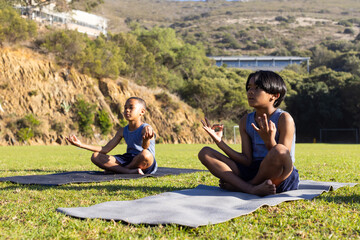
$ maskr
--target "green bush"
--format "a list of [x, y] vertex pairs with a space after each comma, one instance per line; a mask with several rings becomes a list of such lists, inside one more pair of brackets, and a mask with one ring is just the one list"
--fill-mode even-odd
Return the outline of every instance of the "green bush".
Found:
[[81, 69], [87, 57], [85, 53], [85, 49], [87, 45], [87, 41], [88, 39], [86, 35], [76, 31], [68, 30], [56, 30], [58, 31], [53, 31], [38, 39], [37, 43], [40, 48], [46, 51], [53, 53], [56, 57], [57, 62], [61, 64], [65, 64], [74, 65], [76, 68]]
[[262, 38], [264, 39], [260, 39], [257, 41], [258, 45], [264, 48], [274, 48], [276, 46], [274, 42], [275, 41], [270, 40], [272, 39]]
[[122, 127], [126, 127], [124, 126], [128, 125], [128, 121], [126, 119], [122, 118], [120, 119], [119, 120], [119, 125]]
[[15, 43], [26, 40], [32, 37], [35, 37], [37, 33], [37, 25], [32, 21], [21, 18], [21, 17], [17, 11], [10, 7], [6, 7], [0, 10], [0, 44], [5, 43], [3, 42]]
[[102, 134], [106, 135], [107, 134], [111, 131], [112, 125], [109, 115], [105, 110], [101, 110], [97, 112], [97, 123], [100, 128]]
[[275, 20], [279, 22], [292, 23], [296, 21], [296, 18], [292, 16], [282, 17], [284, 16], [279, 16], [275, 17]]
[[351, 27], [354, 25], [348, 20], [341, 20], [337, 23], [340, 25], [347, 27]]
[[175, 111], [179, 109], [180, 107], [178, 103], [173, 101], [173, 100], [170, 96], [170, 95], [165, 92], [161, 92], [161, 93], [155, 95], [155, 99], [161, 102], [162, 108], [166, 108], [167, 109], [169, 108], [175, 110]]
[[346, 34], [355, 34], [355, 31], [351, 28], [345, 28], [343, 33]]
[[41, 131], [39, 127], [40, 127], [41, 123], [33, 114], [29, 114], [20, 119], [16, 122], [17, 128], [18, 129], [22, 131], [21, 133], [24, 137], [26, 136], [25, 131], [20, 129], [28, 129], [29, 133], [30, 132], [32, 133], [28, 135], [36, 136], [40, 136], [41, 135]]
[[181, 125], [177, 124], [174, 124], [173, 131], [177, 134], [179, 134], [180, 133], [182, 129]]
[[91, 104], [85, 101], [85, 100], [81, 98], [79, 99], [78, 99], [75, 105], [75, 110], [79, 127], [79, 131], [86, 137], [90, 137], [93, 132], [91, 126], [94, 122], [94, 112], [96, 108], [96, 105]]
[[58, 134], [56, 135], [60, 135], [64, 132], [65, 126], [63, 122], [55, 122], [51, 125], [51, 129], [55, 131]]
[[25, 127], [27, 128], [22, 128], [17, 131], [16, 135], [19, 141], [24, 142], [24, 143], [28, 141], [30, 138], [34, 137], [34, 133], [32, 129]]

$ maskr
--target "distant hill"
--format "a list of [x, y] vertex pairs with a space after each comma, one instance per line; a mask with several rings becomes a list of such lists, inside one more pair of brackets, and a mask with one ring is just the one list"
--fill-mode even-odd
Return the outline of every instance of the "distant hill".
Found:
[[[172, 27], [188, 41], [193, 43], [201, 42], [207, 47], [209, 55], [264, 55], [268, 54], [281, 55], [306, 55], [306, 50], [326, 39], [331, 40], [353, 40], [359, 32], [358, 25], [360, 21], [360, 1], [354, 0], [333, 1], [316, 0], [312, 1], [308, 0], [292, 1], [260, 0], [245, 2], [230, 2], [217, 0], [204, 2], [183, 2], [163, 0], [104, 0], [104, 3], [93, 10], [95, 13], [110, 19], [109, 28], [110, 32], [130, 31], [131, 22], [149, 28], [156, 26]], [[78, 3], [78, 8], [85, 7]]]

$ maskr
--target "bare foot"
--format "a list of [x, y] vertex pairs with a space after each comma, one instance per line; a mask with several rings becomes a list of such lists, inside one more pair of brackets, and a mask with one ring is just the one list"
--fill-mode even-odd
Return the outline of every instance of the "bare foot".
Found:
[[236, 192], [240, 190], [237, 189], [232, 185], [228, 183], [227, 183], [224, 181], [220, 179], [219, 182], [219, 187], [226, 190]]
[[130, 169], [128, 170], [128, 174], [137, 174], [144, 175], [143, 171], [139, 168], [135, 168], [137, 169]]
[[276, 194], [276, 188], [275, 184], [273, 184], [271, 180], [267, 180], [262, 183], [256, 186], [255, 185], [252, 191], [252, 194], [260, 196], [264, 196]]
[[104, 174], [115, 174], [117, 173], [109, 170], [104, 170]]

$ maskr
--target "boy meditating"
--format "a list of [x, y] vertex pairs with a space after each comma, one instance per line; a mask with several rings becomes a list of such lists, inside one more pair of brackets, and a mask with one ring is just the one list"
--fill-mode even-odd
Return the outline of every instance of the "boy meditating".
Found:
[[247, 114], [241, 118], [239, 126], [241, 138], [242, 152], [238, 152], [229, 147], [222, 139], [223, 131], [223, 126], [218, 124], [211, 126], [208, 120], [202, 121], [204, 130], [208, 133], [225, 155], [209, 147], [205, 147], [199, 152], [198, 157], [214, 176], [218, 177], [220, 187], [231, 191], [238, 191], [263, 196], [298, 189], [299, 177], [297, 169], [293, 165], [295, 158], [295, 125], [293, 119], [290, 114], [278, 108], [285, 96], [286, 92], [286, 86], [282, 78], [276, 73], [269, 71], [258, 71], [249, 75], [246, 84], [247, 97], [249, 105], [254, 108], [254, 112]]
[[[128, 121], [128, 125], [119, 129], [114, 137], [103, 147], [90, 145], [82, 143], [76, 136], [72, 135], [66, 138], [70, 143], [78, 147], [86, 149], [94, 152], [92, 155], [91, 160], [94, 164], [108, 172], [112, 172], [126, 174], [152, 174], [156, 172], [157, 168], [157, 163], [155, 159], [155, 133], [152, 127], [148, 124], [142, 122], [142, 117], [145, 113], [146, 109], [146, 104], [143, 99], [136, 97], [130, 97], [126, 102], [124, 108], [124, 118]], [[118, 145], [124, 136], [127, 146], [127, 153], [120, 155], [108, 155], [109, 152]]]

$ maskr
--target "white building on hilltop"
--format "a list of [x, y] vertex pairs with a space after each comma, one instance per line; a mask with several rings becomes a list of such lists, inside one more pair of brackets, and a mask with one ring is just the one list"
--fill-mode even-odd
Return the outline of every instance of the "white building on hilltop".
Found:
[[99, 16], [82, 11], [76, 10], [72, 10], [68, 12], [57, 12], [55, 9], [56, 5], [53, 3], [47, 5], [33, 8], [17, 6], [16, 8], [20, 9], [22, 15], [29, 15], [30, 13], [30, 18], [36, 21], [47, 25], [51, 25], [64, 28], [66, 29], [77, 30], [78, 32], [85, 33], [90, 36], [97, 36], [101, 34], [106, 35], [107, 23], [107, 19]]

